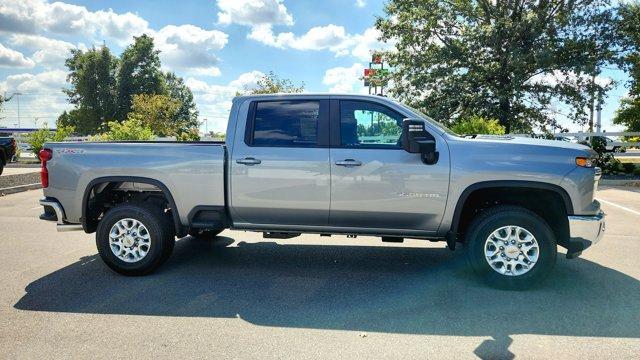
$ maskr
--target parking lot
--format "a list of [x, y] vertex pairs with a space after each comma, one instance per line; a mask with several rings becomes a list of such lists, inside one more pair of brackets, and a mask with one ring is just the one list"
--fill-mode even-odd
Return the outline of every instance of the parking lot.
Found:
[[597, 193], [608, 215], [605, 239], [578, 259], [568, 260], [561, 255], [550, 280], [533, 291], [513, 292], [496, 290], [479, 283], [465, 262], [461, 248], [453, 254], [442, 244], [411, 240], [399, 245], [382, 243], [376, 238], [359, 238], [306, 236], [273, 242], [253, 233], [226, 231], [214, 242], [199, 241], [188, 237], [179, 241], [171, 258], [159, 271], [147, 277], [125, 278], [107, 269], [96, 254], [94, 237], [80, 232], [56, 233], [54, 224], [38, 220], [40, 191], [31, 191], [0, 197], [0, 358], [78, 357], [83, 358], [157, 358], [162, 357], [241, 358], [506, 358], [640, 358], [640, 189], [606, 188]]

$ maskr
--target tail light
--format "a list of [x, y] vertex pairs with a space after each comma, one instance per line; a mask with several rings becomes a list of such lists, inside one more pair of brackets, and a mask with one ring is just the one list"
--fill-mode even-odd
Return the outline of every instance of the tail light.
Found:
[[39, 153], [39, 157], [41, 161], [41, 184], [43, 188], [47, 188], [49, 184], [49, 176], [48, 171], [46, 166], [48, 161], [52, 159], [52, 151], [49, 149], [42, 149]]

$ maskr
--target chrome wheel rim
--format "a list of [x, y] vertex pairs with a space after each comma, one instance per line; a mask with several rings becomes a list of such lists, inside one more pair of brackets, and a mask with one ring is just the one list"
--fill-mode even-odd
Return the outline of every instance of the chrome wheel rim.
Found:
[[498, 228], [490, 234], [485, 243], [484, 252], [486, 260], [493, 270], [503, 275], [510, 276], [519, 276], [528, 272], [534, 267], [538, 260], [540, 251], [537, 241], [531, 232], [526, 229], [519, 226], [510, 225]]
[[139, 220], [128, 218], [120, 220], [113, 225], [109, 233], [109, 243], [112, 253], [119, 259], [128, 263], [134, 263], [143, 259], [148, 253], [150, 249], [151, 243], [150, 235], [146, 227]]

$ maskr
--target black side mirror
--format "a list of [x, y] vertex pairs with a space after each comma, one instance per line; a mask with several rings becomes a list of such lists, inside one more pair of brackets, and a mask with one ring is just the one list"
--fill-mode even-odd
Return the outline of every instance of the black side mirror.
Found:
[[426, 131], [424, 121], [412, 119], [403, 119], [402, 146], [404, 150], [410, 153], [420, 153], [423, 162], [429, 165], [437, 163], [439, 155], [436, 149], [436, 144], [435, 139], [431, 134]]

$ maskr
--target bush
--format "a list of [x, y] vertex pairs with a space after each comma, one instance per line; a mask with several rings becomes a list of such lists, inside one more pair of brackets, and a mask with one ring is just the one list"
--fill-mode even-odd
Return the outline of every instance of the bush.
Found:
[[598, 153], [599, 157], [595, 162], [595, 165], [601, 168], [604, 174], [614, 174], [624, 172], [624, 168], [620, 161], [614, 158], [614, 156], [610, 153], [606, 152], [606, 140], [602, 137], [592, 137], [590, 144], [591, 148]]
[[629, 174], [633, 173], [635, 169], [635, 165], [632, 163], [622, 163], [622, 168], [625, 173]]
[[68, 137], [73, 134], [74, 130], [74, 126], [58, 126], [55, 132], [48, 129], [46, 129], [46, 123], [45, 128], [38, 130], [27, 137], [27, 141], [30, 146], [30, 150], [37, 156], [40, 150], [42, 150], [43, 146], [46, 142], [59, 142], [63, 141]]
[[146, 141], [154, 139], [155, 137], [150, 127], [145, 125], [140, 121], [136, 119], [129, 119], [121, 123], [117, 121], [111, 121], [107, 123], [108, 131], [102, 134], [92, 137], [91, 140], [96, 141]]
[[486, 119], [479, 116], [472, 116], [472, 117], [461, 119], [452, 125], [451, 130], [458, 134], [463, 135], [489, 134], [496, 135], [503, 135], [506, 131], [505, 127], [499, 124], [498, 120], [490, 119]]
[[634, 170], [633, 169], [633, 174], [637, 176], [640, 176], [640, 166], [636, 166]]

